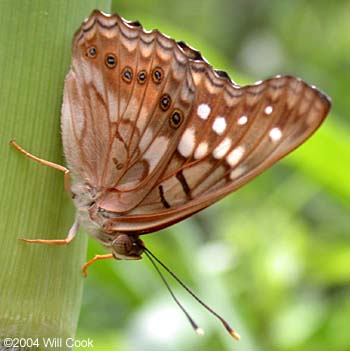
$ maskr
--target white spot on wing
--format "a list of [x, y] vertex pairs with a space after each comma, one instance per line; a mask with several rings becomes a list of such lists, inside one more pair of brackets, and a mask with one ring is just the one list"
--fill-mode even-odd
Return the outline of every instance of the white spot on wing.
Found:
[[195, 159], [199, 159], [205, 156], [207, 152], [208, 148], [208, 144], [205, 142], [201, 142], [197, 147], [195, 151], [194, 157]]
[[195, 132], [194, 128], [187, 128], [183, 134], [181, 138], [180, 142], [178, 146], [178, 150], [181, 155], [185, 157], [189, 157], [192, 153], [195, 145]]
[[157, 137], [147, 150], [144, 155], [144, 158], [148, 161], [149, 165], [149, 173], [153, 172], [152, 171], [156, 166], [159, 162], [163, 155], [166, 153], [167, 147], [169, 143], [169, 139], [163, 136], [159, 136], [161, 137]]
[[267, 105], [269, 106], [266, 106], [264, 111], [266, 115], [270, 115], [273, 111], [273, 107], [271, 105]]
[[227, 125], [226, 121], [224, 117], [219, 116], [217, 117], [216, 117], [212, 126], [213, 130], [219, 135], [221, 135], [223, 134], [225, 130]]
[[238, 125], [245, 125], [248, 121], [248, 117], [246, 115], [242, 115], [238, 120], [238, 122], [237, 120]]
[[231, 146], [231, 139], [227, 137], [214, 149], [213, 154], [214, 158], [218, 159], [223, 158], [230, 148]]
[[242, 175], [246, 170], [246, 167], [244, 166], [239, 166], [239, 167], [235, 169], [230, 172], [230, 179], [232, 180], [236, 179]]
[[228, 164], [232, 167], [236, 165], [241, 159], [245, 151], [245, 150], [244, 146], [238, 146], [227, 155], [226, 160]]
[[203, 103], [198, 106], [197, 111], [198, 116], [202, 119], [205, 120], [207, 119], [211, 111], [211, 107], [210, 109], [209, 105]]
[[275, 142], [281, 139], [282, 135], [282, 133], [280, 129], [278, 128], [272, 128], [269, 133], [269, 136], [272, 141]]

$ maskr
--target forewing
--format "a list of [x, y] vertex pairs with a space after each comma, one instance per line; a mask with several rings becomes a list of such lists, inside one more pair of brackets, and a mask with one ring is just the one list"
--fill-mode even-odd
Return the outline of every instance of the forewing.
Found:
[[[68, 164], [74, 176], [81, 178], [93, 187], [104, 190], [104, 196], [100, 201], [104, 208], [117, 212], [125, 212], [137, 206], [152, 188], [168, 164], [186, 124], [184, 119], [188, 118], [195, 97], [192, 77], [188, 58], [175, 42], [156, 31], [145, 32], [138, 22], [127, 22], [117, 15], [107, 16], [98, 11], [94, 11], [77, 32], [73, 41], [72, 67], [66, 78], [62, 111], [62, 129], [64, 149]], [[170, 123], [172, 115], [178, 111], [181, 112], [182, 122], [175, 126]]]
[[219, 77], [206, 62], [193, 62], [191, 68], [197, 92], [196, 101], [191, 112], [189, 121], [169, 164], [154, 188], [138, 207], [129, 214], [109, 223], [112, 230], [145, 233], [160, 229], [179, 221], [208, 206], [240, 187], [256, 176], [304, 142], [320, 125], [329, 111], [330, 105], [329, 99], [315, 88], [296, 78], [288, 76], [280, 76], [245, 87], [239, 87], [229, 81], [224, 77]]

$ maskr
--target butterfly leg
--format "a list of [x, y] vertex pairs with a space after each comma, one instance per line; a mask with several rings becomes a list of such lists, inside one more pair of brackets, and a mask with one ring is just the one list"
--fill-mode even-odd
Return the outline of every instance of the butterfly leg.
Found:
[[24, 149], [20, 146], [13, 140], [11, 140], [10, 143], [11, 145], [26, 156], [46, 166], [51, 167], [60, 171], [64, 172], [64, 181], [65, 189], [66, 189], [68, 193], [71, 193], [70, 186], [70, 171], [65, 167], [49, 161], [39, 158], [38, 157], [33, 155]]
[[88, 274], [87, 272], [87, 268], [95, 262], [99, 260], [101, 260], [113, 258], [118, 259], [112, 254], [106, 254], [102, 255], [97, 255], [93, 258], [85, 263], [82, 268], [82, 272], [85, 278]]
[[51, 240], [39, 239], [26, 239], [20, 238], [19, 240], [30, 243], [37, 243], [49, 245], [68, 245], [74, 238], [77, 232], [78, 232], [79, 226], [78, 220], [76, 219], [73, 224], [68, 233], [67, 237], [64, 239]]

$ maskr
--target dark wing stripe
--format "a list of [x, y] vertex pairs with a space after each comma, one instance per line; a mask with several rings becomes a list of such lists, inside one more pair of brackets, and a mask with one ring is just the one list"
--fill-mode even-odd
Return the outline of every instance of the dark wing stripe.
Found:
[[169, 208], [171, 207], [167, 200], [165, 199], [163, 187], [161, 184], [158, 188], [159, 189], [159, 193], [161, 201], [165, 208]]
[[191, 190], [188, 184], [184, 175], [183, 174], [182, 170], [180, 170], [176, 175], [176, 177], [179, 181], [180, 182], [184, 192], [188, 198], [189, 199], [193, 198], [192, 197], [191, 194]]

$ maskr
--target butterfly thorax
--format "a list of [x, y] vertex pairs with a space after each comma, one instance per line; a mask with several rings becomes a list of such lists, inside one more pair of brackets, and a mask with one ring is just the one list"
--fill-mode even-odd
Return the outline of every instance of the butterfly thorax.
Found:
[[98, 204], [102, 192], [86, 183], [74, 182], [71, 187], [73, 195], [73, 200], [77, 209], [77, 218], [79, 223], [86, 231], [90, 235], [99, 241], [103, 245], [111, 250], [116, 259], [126, 259], [131, 260], [140, 259], [143, 251], [143, 243], [137, 234], [126, 234], [115, 231], [107, 230], [107, 224], [110, 218], [115, 218], [116, 214], [111, 213], [102, 209]]

